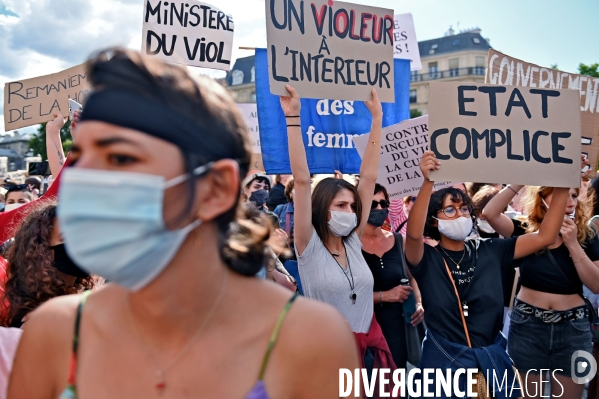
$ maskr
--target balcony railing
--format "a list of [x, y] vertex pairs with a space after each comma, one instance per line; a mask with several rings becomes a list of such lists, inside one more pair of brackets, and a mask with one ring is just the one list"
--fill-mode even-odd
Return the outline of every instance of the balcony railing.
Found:
[[419, 74], [412, 73], [411, 78], [411, 82], [419, 82], [442, 79], [458, 77], [475, 76], [485, 76], [485, 67], [467, 67], [465, 68], [458, 68], [441, 71]]

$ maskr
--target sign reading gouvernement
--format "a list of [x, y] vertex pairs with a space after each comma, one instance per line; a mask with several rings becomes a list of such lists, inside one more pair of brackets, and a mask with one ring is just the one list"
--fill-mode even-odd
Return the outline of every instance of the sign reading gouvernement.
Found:
[[142, 45], [142, 52], [147, 55], [155, 56], [164, 61], [169, 62], [229, 71], [230, 67], [234, 29], [233, 18], [219, 9], [209, 4], [194, 0], [146, 0], [144, 11]]
[[595, 167], [599, 158], [599, 78], [569, 73], [550, 68], [543, 67], [520, 60], [490, 49], [488, 58], [489, 62], [484, 82], [494, 84], [522, 86], [551, 89], [570, 89], [579, 90], [579, 102], [581, 114], [581, 129], [582, 151], [590, 160], [592, 175], [595, 176]]
[[430, 173], [433, 181], [461, 181], [507, 183], [561, 187], [580, 187], [580, 136], [581, 132], [579, 97], [578, 91], [508, 86], [475, 84], [462, 82], [432, 82], [429, 88], [429, 140], [430, 148], [441, 162], [441, 170]]
[[289, 84], [296, 88], [301, 97], [365, 101], [371, 99], [371, 89], [375, 87], [382, 102], [394, 102], [393, 44], [394, 24], [393, 10], [366, 6], [336, 1], [318, 0], [307, 2], [296, 0], [265, 0], [266, 14], [270, 88], [272, 94], [287, 95], [285, 85]]
[[89, 91], [89, 85], [84, 63], [57, 73], [34, 78], [6, 83], [4, 89], [4, 129], [8, 131], [49, 121], [53, 119], [53, 113], [60, 112], [65, 118], [69, 114], [68, 101], [69, 97], [79, 103], [84, 103]]

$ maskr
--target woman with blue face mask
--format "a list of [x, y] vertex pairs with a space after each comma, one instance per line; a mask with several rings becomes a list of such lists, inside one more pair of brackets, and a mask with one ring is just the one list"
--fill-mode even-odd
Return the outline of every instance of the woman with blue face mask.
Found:
[[367, 224], [379, 165], [382, 118], [382, 107], [375, 90], [371, 91], [373, 99], [365, 103], [372, 116], [372, 128], [370, 134], [370, 143], [363, 157], [360, 173], [360, 181], [357, 188], [343, 179], [327, 178], [319, 182], [311, 194], [311, 180], [300, 125], [301, 98], [292, 86], [286, 86], [290, 96], [281, 96], [281, 103], [287, 122], [290, 164], [295, 182], [294, 211], [294, 242], [300, 278], [305, 296], [331, 304], [343, 314], [356, 336], [362, 359], [368, 345], [364, 345], [367, 336], [380, 338], [391, 362], [391, 356], [381, 331], [373, 316], [373, 277], [361, 252], [361, 237]]
[[93, 87], [76, 129], [78, 134], [71, 154], [75, 165], [63, 171], [59, 196], [58, 220], [68, 254], [83, 270], [103, 276], [112, 283], [89, 295], [67, 296], [50, 300], [33, 312], [27, 323], [15, 361], [8, 394], [8, 398], [107, 398], [204, 397], [266, 399], [270, 397], [329, 398], [337, 395], [339, 368], [357, 368], [357, 355], [344, 349], [354, 341], [341, 316], [336, 311], [295, 295], [272, 283], [253, 277], [264, 265], [268, 229], [247, 219], [241, 219], [237, 210], [241, 180], [250, 165], [249, 140], [243, 120], [227, 91], [211, 78], [192, 78], [183, 68], [144, 58], [140, 54], [122, 49], [112, 49], [98, 53], [88, 62], [87, 75]]
[[[421, 292], [427, 330], [426, 338], [423, 344], [420, 368], [446, 368], [449, 363], [454, 371], [458, 368], [474, 368], [487, 375], [506, 376], [510, 388], [515, 379], [512, 364], [505, 350], [507, 341], [501, 333], [503, 310], [502, 270], [513, 267], [512, 262], [543, 249], [556, 239], [561, 225], [568, 195], [568, 189], [557, 188], [553, 190], [553, 205], [546, 215], [536, 234], [526, 234], [516, 238], [466, 239], [472, 234], [474, 218], [471, 199], [461, 190], [449, 187], [433, 193], [433, 183], [429, 178], [430, 171], [440, 169], [440, 164], [433, 152], [427, 151], [421, 159], [420, 166], [424, 179], [416, 201], [409, 215], [406, 240], [406, 259], [411, 272], [417, 282]], [[439, 242], [436, 247], [425, 245], [422, 240], [423, 235]], [[459, 384], [463, 391], [466, 387], [466, 379], [463, 374]], [[504, 387], [497, 397], [505, 398], [506, 391]], [[515, 397], [523, 395], [518, 389], [512, 391]]]

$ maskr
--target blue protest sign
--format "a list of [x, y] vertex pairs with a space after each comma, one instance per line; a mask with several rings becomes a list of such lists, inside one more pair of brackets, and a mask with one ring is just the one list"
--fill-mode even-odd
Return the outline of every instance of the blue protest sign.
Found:
[[[359, 174], [361, 159], [353, 143], [353, 136], [369, 133], [371, 126], [371, 115], [364, 103], [359, 101], [301, 99], [301, 129], [306, 150], [310, 173], [333, 173], [336, 169], [346, 174]], [[256, 49], [255, 68], [256, 93], [263, 163], [267, 174], [291, 174], [288, 151], [288, 143], [285, 117], [280, 105], [279, 97], [270, 93], [267, 53], [266, 49]], [[383, 128], [409, 119], [410, 60], [394, 59], [395, 103], [383, 103]]]

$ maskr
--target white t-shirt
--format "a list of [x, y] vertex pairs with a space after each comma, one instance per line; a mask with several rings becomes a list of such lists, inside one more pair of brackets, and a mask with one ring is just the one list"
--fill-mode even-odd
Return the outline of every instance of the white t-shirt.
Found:
[[[362, 244], [356, 233], [352, 234], [345, 242], [349, 267], [345, 269], [339, 265], [327, 249], [314, 229], [311, 238], [302, 255], [297, 254], [298, 267], [305, 297], [322, 301], [331, 305], [338, 309], [348, 321], [353, 332], [364, 333], [369, 331], [373, 315], [373, 288], [374, 282], [372, 274], [361, 252]], [[350, 283], [353, 275], [354, 292], [357, 296], [355, 304], [352, 304]]]

